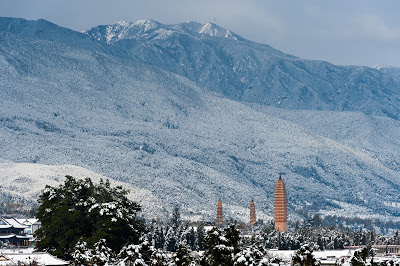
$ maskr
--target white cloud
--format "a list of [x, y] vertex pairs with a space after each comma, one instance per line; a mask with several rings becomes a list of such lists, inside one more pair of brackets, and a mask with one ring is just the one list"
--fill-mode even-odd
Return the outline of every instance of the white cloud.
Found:
[[351, 33], [364, 40], [389, 41], [398, 40], [400, 39], [400, 28], [389, 27], [382, 18], [376, 15], [371, 14], [367, 15], [363, 15], [357, 18], [355, 18], [353, 32]]

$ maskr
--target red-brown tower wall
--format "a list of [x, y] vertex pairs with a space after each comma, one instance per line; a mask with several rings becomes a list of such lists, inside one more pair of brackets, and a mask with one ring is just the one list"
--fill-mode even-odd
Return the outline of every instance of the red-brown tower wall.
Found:
[[221, 198], [218, 202], [217, 209], [217, 224], [222, 224], [223, 222], [223, 214], [222, 203]]
[[287, 198], [285, 185], [283, 181], [280, 177], [276, 184], [275, 188], [274, 207], [275, 229], [276, 230], [283, 231], [287, 231]]
[[253, 199], [250, 204], [250, 226], [252, 231], [254, 228], [254, 223], [256, 222], [256, 218], [255, 207]]

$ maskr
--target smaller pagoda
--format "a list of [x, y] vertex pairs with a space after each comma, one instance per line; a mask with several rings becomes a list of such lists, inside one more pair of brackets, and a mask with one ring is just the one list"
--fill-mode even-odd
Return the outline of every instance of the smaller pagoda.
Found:
[[255, 208], [254, 201], [253, 199], [250, 203], [250, 223], [251, 231], [254, 231], [254, 224], [256, 221], [256, 217]]
[[223, 223], [223, 214], [222, 201], [223, 200], [219, 199], [217, 207], [217, 225], [222, 225]]

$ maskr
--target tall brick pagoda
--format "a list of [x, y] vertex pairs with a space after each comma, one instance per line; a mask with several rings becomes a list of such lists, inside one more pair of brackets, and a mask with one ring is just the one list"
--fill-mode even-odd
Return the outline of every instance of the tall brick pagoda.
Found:
[[287, 231], [287, 197], [286, 192], [285, 185], [281, 177], [281, 175], [279, 175], [279, 179], [276, 183], [275, 190], [274, 207], [275, 229], [275, 230], [280, 231]]
[[253, 199], [250, 203], [250, 225], [252, 232], [254, 228], [254, 224], [256, 221], [256, 217], [255, 208], [254, 201]]
[[219, 199], [217, 207], [217, 225], [222, 225], [223, 221], [223, 214], [222, 203], [221, 199]]

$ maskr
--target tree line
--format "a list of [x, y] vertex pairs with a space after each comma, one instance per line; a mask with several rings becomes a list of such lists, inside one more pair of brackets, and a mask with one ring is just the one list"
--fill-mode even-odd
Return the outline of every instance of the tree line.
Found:
[[119, 186], [113, 188], [108, 181], [101, 180], [99, 184], [95, 184], [88, 178], [79, 181], [68, 175], [63, 184], [55, 187], [47, 186], [39, 197], [36, 215], [43, 225], [34, 235], [38, 241], [36, 250], [49, 252], [58, 257], [68, 260], [75, 265], [267, 265], [278, 262], [267, 253], [270, 248], [297, 250], [294, 260], [305, 259], [315, 262], [312, 258], [302, 255], [301, 252], [309, 253], [313, 250], [342, 249], [348, 245], [370, 245], [374, 243], [400, 243], [398, 232], [391, 238], [386, 238], [371, 231], [353, 231], [348, 228], [330, 226], [324, 227], [317, 216], [310, 217], [315, 222], [305, 221], [289, 232], [278, 232], [274, 230], [273, 223], [259, 223], [260, 233], [256, 235], [241, 236], [238, 224], [231, 223], [224, 227], [213, 227], [207, 231], [204, 223], [190, 223], [181, 219], [179, 208], [175, 208], [170, 218], [163, 221], [154, 220], [146, 221], [138, 217], [141, 206], [127, 198], [128, 191]]

